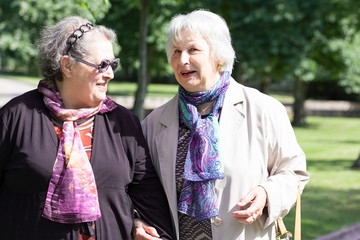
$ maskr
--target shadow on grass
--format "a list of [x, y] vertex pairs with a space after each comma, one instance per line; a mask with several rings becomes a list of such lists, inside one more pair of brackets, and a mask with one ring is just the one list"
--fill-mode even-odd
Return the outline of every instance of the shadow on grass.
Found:
[[309, 169], [313, 170], [317, 170], [324, 171], [329, 170], [333, 171], [337, 169], [342, 170], [347, 169], [345, 170], [351, 169], [351, 167], [353, 164], [355, 160], [354, 158], [354, 161], [341, 159], [329, 160], [317, 160], [307, 159], [307, 165]]
[[107, 95], [112, 96], [135, 96], [133, 95], [136, 94], [131, 91], [110, 91], [110, 89], [107, 93]]
[[[360, 222], [360, 189], [334, 190], [330, 190], [326, 188], [308, 186], [305, 190], [302, 196], [302, 240], [311, 240], [315, 238], [350, 226]], [[292, 233], [294, 228], [294, 209], [289, 213], [284, 219], [287, 227]]]

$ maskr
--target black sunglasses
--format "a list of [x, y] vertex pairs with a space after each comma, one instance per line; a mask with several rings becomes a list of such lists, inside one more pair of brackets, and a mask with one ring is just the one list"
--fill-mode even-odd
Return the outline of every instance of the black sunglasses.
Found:
[[98, 65], [88, 62], [82, 59], [76, 58], [74, 57], [76, 60], [87, 65], [95, 68], [98, 69], [99, 73], [101, 73], [105, 72], [108, 68], [110, 66], [111, 66], [113, 71], [115, 72], [120, 63], [120, 59], [118, 58], [117, 58], [112, 61], [106, 59], [102, 60], [100, 64]]

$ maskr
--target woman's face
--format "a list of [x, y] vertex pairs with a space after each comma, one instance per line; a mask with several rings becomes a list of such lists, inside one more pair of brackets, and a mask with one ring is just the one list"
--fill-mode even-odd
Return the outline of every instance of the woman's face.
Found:
[[192, 34], [188, 30], [182, 31], [182, 41], [175, 41], [172, 50], [172, 54], [170, 61], [172, 67], [176, 78], [179, 84], [188, 92], [194, 92], [207, 91], [213, 86], [221, 76], [218, 69], [219, 61], [213, 59], [210, 48], [206, 40], [199, 34], [194, 38]]
[[[95, 68], [80, 62], [76, 63], [72, 61], [72, 65], [71, 73], [69, 78], [64, 77], [64, 80], [60, 83], [62, 86], [60, 92], [66, 108], [70, 108], [74, 109], [94, 107], [98, 106], [106, 97], [107, 85], [114, 76], [113, 70], [110, 65], [106, 71], [101, 73]], [[88, 45], [87, 50], [90, 54], [84, 60], [94, 64], [99, 65], [103, 59], [106, 59], [112, 61], [114, 58], [112, 43], [104, 37], [97, 37]]]

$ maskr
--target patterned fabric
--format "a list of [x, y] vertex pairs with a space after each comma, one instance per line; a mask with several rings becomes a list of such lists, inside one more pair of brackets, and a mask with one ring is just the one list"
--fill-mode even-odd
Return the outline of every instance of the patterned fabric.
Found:
[[[94, 116], [84, 121], [78, 121], [79, 133], [80, 131], [80, 137], [89, 160], [90, 160], [91, 156], [92, 145], [93, 133], [94, 120]], [[95, 240], [95, 223], [93, 220], [92, 222], [80, 223], [78, 228], [79, 234], [79, 240]], [[55, 125], [54, 127], [59, 139], [61, 139], [62, 129], [60, 126]]]
[[42, 80], [38, 86], [38, 91], [42, 93], [44, 102], [47, 107], [54, 116], [63, 121], [62, 132], [57, 154], [52, 173], [42, 216], [53, 221], [63, 223], [78, 223], [95, 221], [101, 217], [95, 179], [89, 160], [83, 146], [76, 121], [89, 118], [99, 112], [104, 113], [112, 110], [116, 108], [116, 104], [107, 97], [100, 105], [94, 108], [72, 109], [65, 109], [62, 102], [60, 95], [54, 83], [49, 83]]
[[[184, 167], [184, 181], [178, 204], [178, 210], [183, 213], [193, 216], [199, 221], [217, 216], [218, 212], [216, 200], [215, 187], [215, 179], [220, 179], [224, 177], [222, 162], [220, 158], [218, 148], [219, 144], [218, 139], [218, 119], [223, 102], [226, 90], [228, 89], [230, 82], [229, 80], [231, 76], [229, 72], [224, 72], [218, 82], [210, 90], [203, 92], [189, 93], [179, 85], [179, 104], [180, 118], [191, 131], [191, 135]], [[215, 101], [208, 116], [203, 119], [197, 110], [196, 106], [212, 101]]]
[[79, 240], [95, 240], [95, 222], [89, 222], [85, 223], [81, 223], [79, 227]]
[[[209, 219], [197, 222], [195, 218], [191, 216], [178, 212], [179, 226], [180, 237], [179, 240], [212, 240], [212, 236], [211, 223]], [[187, 153], [188, 145], [190, 138], [191, 133], [189, 129], [181, 122], [179, 128], [177, 153], [176, 162], [176, 177], [177, 197], [179, 198], [182, 187], [183, 179], [184, 166]]]
[[[90, 160], [91, 156], [92, 144], [93, 135], [94, 117], [92, 117], [84, 122], [82, 122], [78, 121], [77, 123], [79, 128], [80, 136], [85, 151], [87, 155], [89, 160]], [[60, 141], [62, 133], [62, 129], [61, 126], [59, 126], [55, 125], [54, 127]]]

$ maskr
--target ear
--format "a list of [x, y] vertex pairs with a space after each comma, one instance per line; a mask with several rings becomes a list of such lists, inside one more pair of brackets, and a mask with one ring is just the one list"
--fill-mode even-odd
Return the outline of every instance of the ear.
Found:
[[61, 71], [63, 75], [64, 78], [69, 78], [71, 75], [73, 67], [73, 65], [69, 56], [65, 55], [66, 56], [62, 56], [60, 60], [60, 65]]

